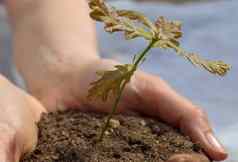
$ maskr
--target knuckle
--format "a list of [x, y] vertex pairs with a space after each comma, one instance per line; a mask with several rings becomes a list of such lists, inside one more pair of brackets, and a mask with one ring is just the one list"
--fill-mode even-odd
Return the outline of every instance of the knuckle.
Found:
[[185, 127], [189, 127], [191, 125], [191, 121], [193, 123], [201, 123], [202, 120], [202, 123], [207, 123], [208, 120], [207, 113], [203, 110], [199, 108], [196, 108], [192, 109], [192, 110], [181, 115], [181, 119], [180, 117], [178, 124], [179, 122], [179, 126], [183, 129]]

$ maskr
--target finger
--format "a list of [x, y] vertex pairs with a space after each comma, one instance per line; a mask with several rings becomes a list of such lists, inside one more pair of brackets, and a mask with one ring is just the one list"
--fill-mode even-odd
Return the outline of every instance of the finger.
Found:
[[[10, 107], [13, 108], [12, 110], [8, 109], [1, 108], [2, 111], [6, 113], [2, 116], [0, 118], [0, 162], [18, 162], [21, 156], [22, 155], [29, 152], [33, 150], [36, 145], [37, 141], [37, 128], [35, 123], [35, 119], [33, 119], [33, 113], [22, 108], [29, 106], [28, 103], [22, 107], [17, 107], [23, 110], [19, 111], [14, 106]], [[7, 113], [6, 112], [12, 112], [17, 114], [20, 116], [11, 116]]]
[[206, 157], [204, 155], [194, 154], [177, 154], [179, 155], [175, 155], [170, 158], [169, 159], [167, 162], [210, 162], [210, 160]]
[[214, 135], [210, 125], [208, 121], [207, 115], [205, 115], [205, 113], [198, 109], [193, 109], [195, 110], [187, 115], [186, 114], [182, 116], [181, 117], [179, 123], [180, 127], [183, 132], [191, 137], [193, 141], [199, 143], [208, 155], [213, 159], [218, 161], [223, 160], [227, 158], [227, 154], [225, 150], [218, 140]]
[[223, 160], [228, 156], [221, 144], [216, 139], [213, 134], [206, 115], [189, 101], [185, 98], [179, 95], [170, 87], [162, 80], [158, 77], [144, 73], [138, 72], [133, 79], [130, 84], [131, 91], [134, 92], [134, 99], [130, 100], [137, 100], [135, 110], [140, 111], [149, 115], [153, 116], [158, 117], [162, 120], [168, 123], [181, 128], [183, 132], [190, 136], [194, 142], [199, 142], [202, 147], [211, 158], [215, 160]]
[[20, 152], [19, 145], [17, 145], [15, 133], [15, 131], [13, 131], [13, 129], [6, 125], [1, 124], [0, 127], [0, 161], [3, 162], [18, 162], [20, 157]]

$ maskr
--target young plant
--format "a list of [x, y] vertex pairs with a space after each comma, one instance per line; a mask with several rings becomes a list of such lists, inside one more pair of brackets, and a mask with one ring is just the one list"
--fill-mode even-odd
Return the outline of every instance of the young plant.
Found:
[[92, 83], [88, 93], [88, 98], [98, 98], [105, 102], [107, 100], [108, 96], [112, 95], [116, 98], [111, 112], [108, 116], [107, 120], [103, 129], [100, 136], [100, 140], [102, 140], [106, 130], [109, 126], [110, 121], [116, 111], [119, 102], [123, 91], [126, 85], [130, 80], [134, 73], [138, 68], [138, 67], [145, 59], [150, 49], [155, 48], [170, 49], [174, 50], [176, 54], [184, 58], [194, 65], [198, 67], [202, 68], [212, 73], [220, 76], [224, 76], [230, 68], [230, 65], [226, 64], [222, 61], [214, 61], [203, 59], [198, 55], [194, 53], [187, 52], [180, 47], [179, 39], [182, 37], [181, 24], [179, 21], [170, 21], [165, 18], [161, 16], [154, 22], [151, 21], [141, 13], [136, 11], [126, 10], [119, 10], [106, 4], [103, 0], [92, 0], [89, 2], [89, 6], [91, 9], [90, 15], [94, 20], [102, 22], [105, 24], [105, 31], [110, 33], [119, 32], [123, 32], [125, 36], [126, 40], [134, 39], [141, 37], [145, 39], [148, 43], [147, 47], [140, 53], [135, 55], [131, 64], [120, 65], [116, 65], [114, 70], [106, 71], [101, 71], [97, 73], [100, 78]]

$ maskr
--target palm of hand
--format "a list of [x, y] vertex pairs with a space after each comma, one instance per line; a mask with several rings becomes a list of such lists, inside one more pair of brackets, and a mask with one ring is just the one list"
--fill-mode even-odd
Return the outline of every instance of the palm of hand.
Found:
[[[113, 100], [109, 100], [108, 102], [103, 102], [95, 100], [91, 101], [87, 99], [88, 90], [90, 83], [96, 79], [96, 71], [110, 69], [118, 63], [112, 60], [101, 59], [97, 59], [87, 60], [86, 58], [82, 65], [82, 58], [78, 59], [80, 60], [75, 59], [68, 64], [68, 61], [64, 61], [65, 65], [61, 62], [53, 64], [59, 66], [51, 69], [45, 70], [44, 73], [39, 75], [44, 75], [47, 80], [46, 82], [40, 82], [34, 81], [35, 78], [29, 78], [28, 83], [37, 83], [39, 84], [29, 85], [31, 93], [39, 99], [47, 109], [49, 111], [55, 111], [58, 109], [62, 109], [73, 108], [78, 109], [82, 111], [87, 111], [106, 112], [110, 111]], [[141, 100], [140, 91], [141, 82], [144, 79], [140, 76], [142, 72], [138, 72], [132, 80], [128, 85], [122, 98], [118, 111], [123, 112], [132, 111], [136, 111], [140, 109], [140, 107], [147, 106], [146, 102]], [[170, 162], [187, 159], [193, 159], [198, 161], [196, 162], [204, 161], [206, 158], [195, 155], [182, 155], [180, 156], [176, 156], [170, 159]], [[41, 89], [41, 87], [46, 87], [48, 88]], [[166, 119], [167, 121], [170, 119]]]

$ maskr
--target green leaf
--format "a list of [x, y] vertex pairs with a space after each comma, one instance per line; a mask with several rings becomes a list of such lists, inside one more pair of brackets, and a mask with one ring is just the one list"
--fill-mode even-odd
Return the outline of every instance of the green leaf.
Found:
[[117, 95], [119, 91], [122, 87], [121, 87], [123, 83], [128, 82], [129, 82], [134, 72], [133, 65], [131, 64], [127, 64], [123, 65], [117, 65], [115, 66], [115, 70], [97, 72], [97, 76], [98, 74], [100, 78], [96, 81], [91, 83], [91, 86], [89, 90], [88, 97], [89, 99], [94, 98], [99, 98], [103, 100], [101, 101], [106, 101], [108, 97], [110, 94], [115, 95]]

